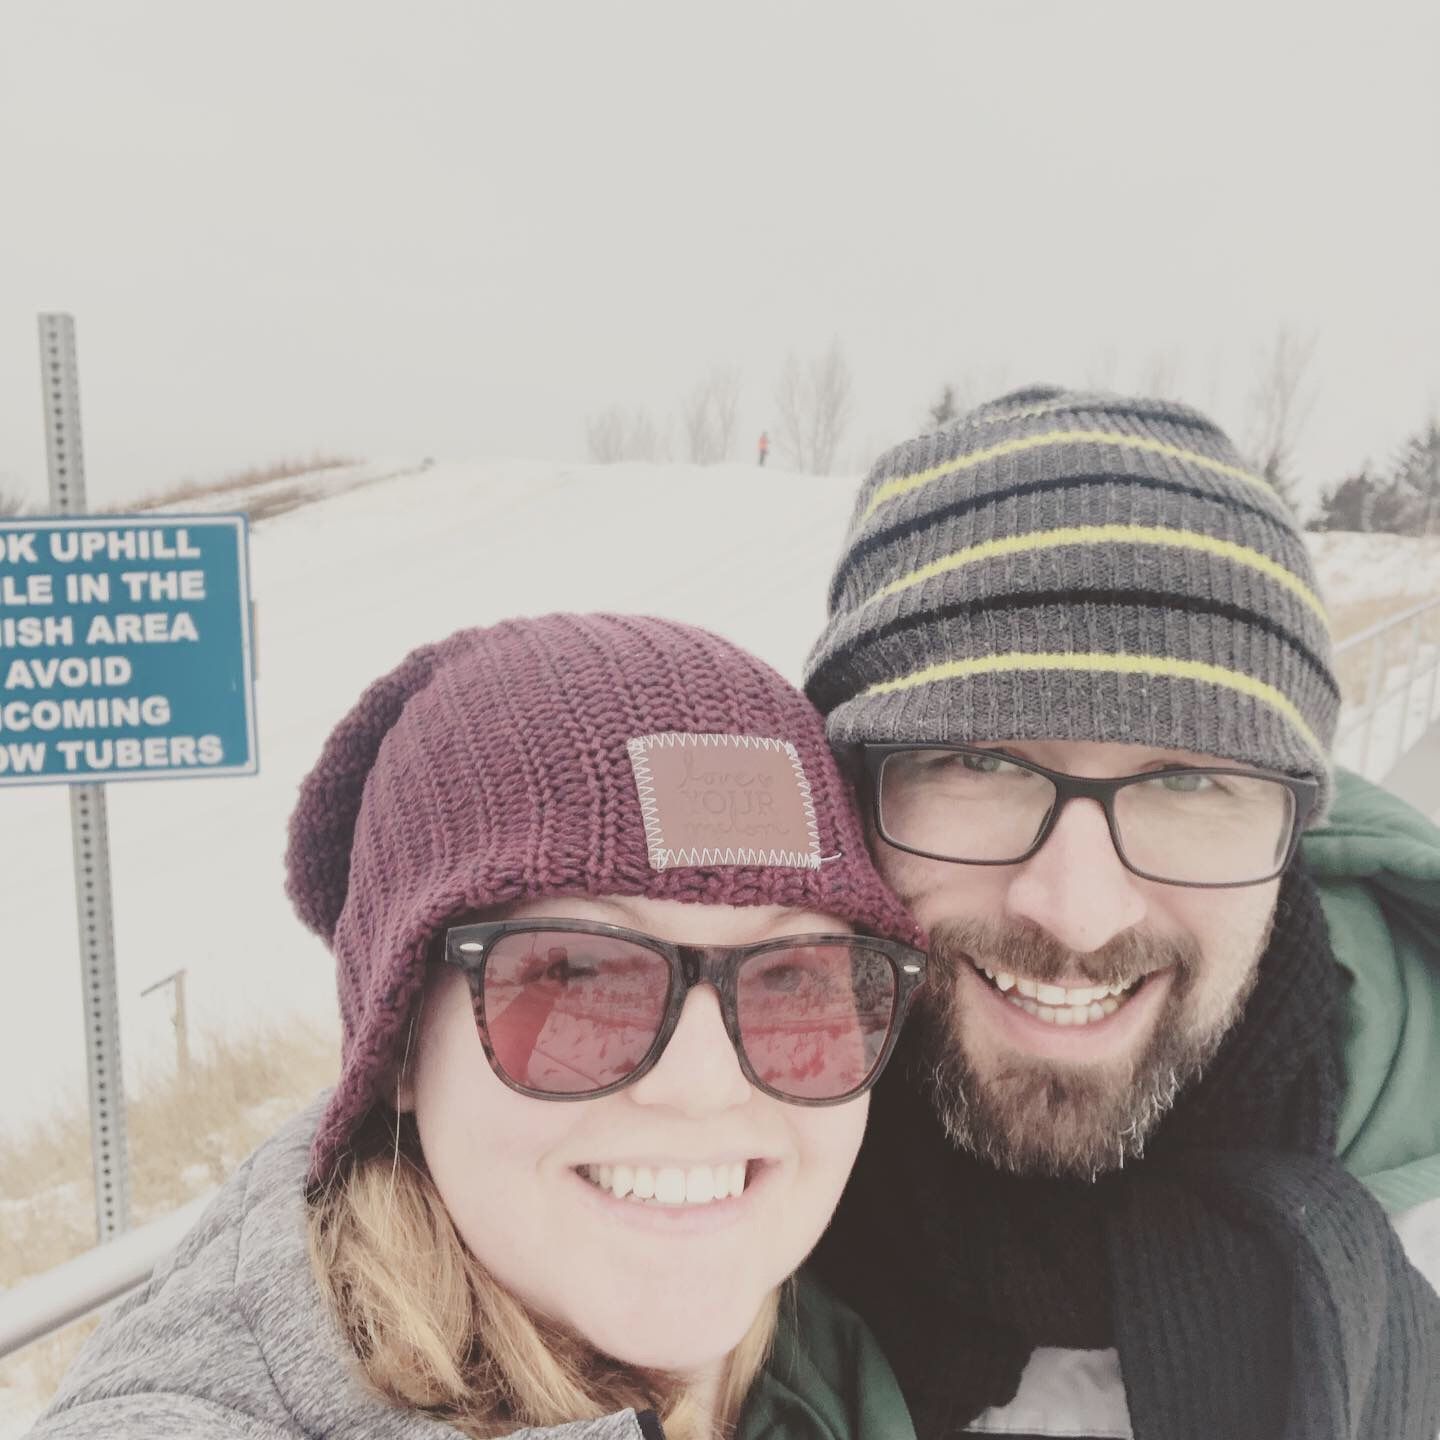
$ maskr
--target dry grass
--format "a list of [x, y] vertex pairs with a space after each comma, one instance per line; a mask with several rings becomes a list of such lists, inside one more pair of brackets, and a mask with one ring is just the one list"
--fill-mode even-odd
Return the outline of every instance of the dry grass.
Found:
[[163, 506], [177, 505], [187, 501], [250, 488], [270, 482], [359, 463], [354, 457], [318, 452], [306, 458], [284, 459], [230, 473], [218, 479], [209, 481], [183, 480], [167, 489], [150, 493], [120, 508], [125, 511], [144, 511]]
[[[132, 1224], [142, 1224], [172, 1211], [220, 1183], [248, 1153], [337, 1076], [339, 1047], [335, 1034], [295, 1021], [284, 1028], [198, 1039], [186, 1083], [172, 1073], [149, 1075], [127, 1100]], [[88, 1112], [78, 1099], [21, 1134], [0, 1136], [0, 1289], [47, 1270], [95, 1246], [95, 1226]], [[96, 1321], [84, 1320], [0, 1363], [0, 1386], [13, 1385], [22, 1392], [48, 1396]]]
[[247, 514], [252, 524], [293, 510], [314, 500], [315, 495], [300, 484], [267, 491], [260, 495], [242, 500], [237, 507]]
[[91, 1316], [80, 1320], [19, 1352], [8, 1360], [0, 1363], [0, 1387], [11, 1386], [18, 1392], [36, 1397], [37, 1404], [48, 1403], [81, 1347], [100, 1322], [100, 1316]]
[[1412, 608], [1424, 602], [1426, 596], [1410, 593], [1379, 597], [1374, 597], [1333, 608], [1330, 613], [1333, 638], [1338, 642], [1358, 633], [1386, 618]]

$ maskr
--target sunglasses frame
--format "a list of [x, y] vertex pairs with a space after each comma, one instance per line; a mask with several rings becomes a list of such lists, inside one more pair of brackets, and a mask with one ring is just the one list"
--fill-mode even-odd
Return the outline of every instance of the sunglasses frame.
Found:
[[[445, 935], [442, 960], [463, 970], [469, 981], [478, 1033], [491, 1069], [508, 1088], [530, 1098], [564, 1102], [591, 1100], [611, 1095], [640, 1080], [659, 1062], [678, 1026], [687, 996], [697, 985], [708, 984], [717, 990], [724, 1024], [738, 1063], [748, 1082], [761, 1092], [789, 1104], [818, 1107], [845, 1103], [865, 1093], [881, 1076], [892, 1055], [914, 994], [926, 977], [926, 953], [896, 940], [858, 935], [809, 933], [736, 946], [695, 946], [666, 941], [633, 929], [596, 922], [529, 917], [522, 919], [470, 923], [449, 928]], [[490, 952], [497, 941], [508, 934], [537, 932], [590, 934], [635, 944], [665, 959], [670, 969], [666, 1007], [654, 1040], [637, 1066], [620, 1080], [599, 1089], [575, 1093], [557, 1093], [529, 1088], [506, 1074], [495, 1055], [484, 1014], [484, 974]], [[839, 944], [849, 948], [864, 947], [885, 957], [895, 977], [893, 1008], [885, 1041], [865, 1081], [841, 1096], [820, 1098], [796, 1097], [777, 1090], [759, 1079], [745, 1052], [738, 1013], [737, 980], [741, 966], [755, 956], [796, 947]]]
[[[1236, 766], [1174, 766], [1107, 779], [1071, 775], [995, 749], [952, 743], [869, 742], [861, 745], [868, 781], [868, 796], [876, 834], [893, 848], [925, 858], [948, 863], [984, 866], [1006, 866], [1024, 863], [1036, 855], [1052, 833], [1065, 806], [1076, 798], [1094, 799], [1104, 811], [1115, 854], [1125, 868], [1142, 879], [1161, 884], [1194, 889], [1236, 889], [1266, 883], [1282, 875], [1295, 855], [1306, 821], [1314, 806], [1319, 787], [1315, 782], [1274, 771]], [[1115, 796], [1122, 788], [1173, 775], [1232, 775], [1274, 781], [1290, 791], [1294, 807], [1289, 839], [1279, 863], [1265, 876], [1236, 881], [1184, 881], [1153, 874], [1137, 866], [1126, 855], [1115, 810]], [[897, 841], [886, 831], [881, 802], [882, 774], [886, 761], [897, 753], [939, 751], [996, 757], [1008, 764], [1043, 776], [1056, 788], [1055, 800], [1030, 847], [1014, 859], [996, 860], [966, 859], [938, 854]]]

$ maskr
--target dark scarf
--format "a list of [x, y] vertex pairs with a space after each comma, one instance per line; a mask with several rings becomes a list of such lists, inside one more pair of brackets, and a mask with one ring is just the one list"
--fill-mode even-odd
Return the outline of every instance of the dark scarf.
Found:
[[1338, 1013], [1341, 985], [1313, 884], [1296, 871], [1282, 885], [1275, 927], [1244, 1014], [1208, 1068], [1160, 1124], [1142, 1158], [1097, 1181], [1014, 1177], [950, 1147], [916, 1076], [913, 1030], [875, 1094], [866, 1140], [852, 1182], [816, 1257], [824, 1278], [870, 1322], [896, 1371], [922, 1440], [946, 1440], [986, 1408], [1010, 1401], [1034, 1347], [1117, 1348], [1136, 1440], [1434, 1440], [1440, 1425], [1440, 1300], [1408, 1262], [1382, 1208], [1334, 1157], [1341, 1077]]

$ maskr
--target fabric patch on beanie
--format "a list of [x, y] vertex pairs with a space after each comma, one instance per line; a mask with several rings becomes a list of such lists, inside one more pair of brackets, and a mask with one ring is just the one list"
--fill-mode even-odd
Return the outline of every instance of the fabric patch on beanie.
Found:
[[749, 866], [818, 869], [821, 863], [820, 841], [811, 788], [795, 745], [775, 738], [672, 732], [632, 738], [628, 746], [644, 822], [650, 867], [658, 871], [682, 867]]

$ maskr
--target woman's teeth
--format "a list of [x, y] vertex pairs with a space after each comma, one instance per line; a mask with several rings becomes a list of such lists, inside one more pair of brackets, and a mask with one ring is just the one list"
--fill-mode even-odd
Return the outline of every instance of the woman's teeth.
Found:
[[976, 962], [971, 962], [1008, 1001], [1043, 1022], [1062, 1026], [1084, 1026], [1107, 1018], [1115, 1013], [1133, 994], [1141, 982], [1137, 981], [1127, 985], [1076, 987], [1064, 987], [1053, 984], [1040, 984], [1006, 972], [996, 972]]
[[740, 1196], [746, 1188], [748, 1164], [744, 1161], [714, 1165], [701, 1165], [685, 1168], [618, 1165], [588, 1165], [579, 1167], [578, 1173], [585, 1179], [621, 1199], [672, 1206], [705, 1204]]

